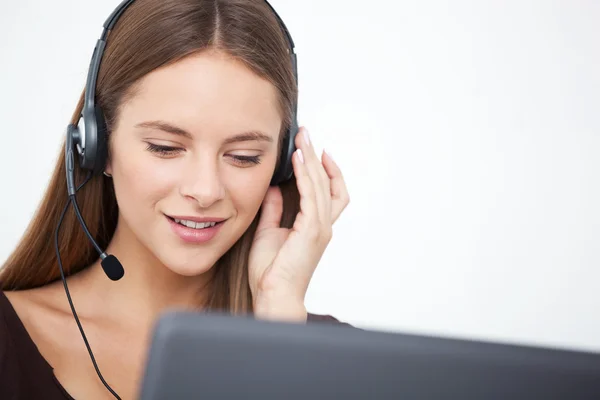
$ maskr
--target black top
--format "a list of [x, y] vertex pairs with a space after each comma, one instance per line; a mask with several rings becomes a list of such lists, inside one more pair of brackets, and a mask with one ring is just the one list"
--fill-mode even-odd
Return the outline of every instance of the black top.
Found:
[[[4, 293], [0, 289], [0, 400], [24, 400], [33, 399], [56, 400], [74, 400], [55, 377], [52, 366], [48, 363], [39, 351], [12, 305]], [[328, 315], [308, 314], [308, 322], [328, 322], [347, 325]]]

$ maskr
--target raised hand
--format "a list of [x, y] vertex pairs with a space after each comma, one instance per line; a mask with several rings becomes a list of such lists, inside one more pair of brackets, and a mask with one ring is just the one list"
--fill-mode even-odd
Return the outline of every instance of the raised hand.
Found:
[[313, 274], [332, 236], [332, 226], [349, 203], [349, 195], [340, 169], [331, 157], [324, 151], [320, 160], [311, 143], [306, 129], [302, 128], [296, 138], [296, 151], [293, 157], [293, 165], [300, 197], [300, 210], [291, 229], [279, 227], [283, 211], [283, 201], [280, 189], [276, 187], [269, 188], [262, 205], [262, 213], [250, 253], [249, 264], [249, 278], [253, 299], [255, 315], [260, 318], [302, 321], [306, 319], [306, 310], [304, 306], [304, 297]]

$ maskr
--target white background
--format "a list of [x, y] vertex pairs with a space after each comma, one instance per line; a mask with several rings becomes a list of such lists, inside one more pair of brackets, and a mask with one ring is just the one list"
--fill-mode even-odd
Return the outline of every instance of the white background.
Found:
[[[600, 47], [600, 2], [592, 0], [445, 1], [271, 0], [296, 39], [300, 76], [300, 122], [308, 127], [317, 146], [329, 149], [344, 170], [353, 201], [335, 227], [335, 236], [318, 269], [306, 298], [310, 311], [332, 314], [358, 327], [600, 350]], [[63, 134], [83, 85], [91, 54], [102, 25], [119, 0], [23, 0], [4, 3], [0, 17], [0, 94], [2, 203], [0, 209], [0, 263], [13, 249], [37, 206], [57, 156]]]

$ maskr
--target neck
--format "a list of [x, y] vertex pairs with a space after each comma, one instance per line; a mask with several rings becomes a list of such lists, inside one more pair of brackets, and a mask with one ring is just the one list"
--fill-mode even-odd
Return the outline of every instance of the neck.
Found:
[[[119, 224], [106, 253], [116, 256], [124, 267], [125, 274], [119, 281], [112, 281], [107, 277], [98, 261], [84, 271], [78, 279], [81, 292], [79, 298], [85, 298], [89, 306], [87, 309], [101, 318], [107, 318], [119, 322], [119, 326], [134, 329], [138, 328], [145, 329], [154, 323], [161, 313], [170, 309], [185, 310], [196, 310], [201, 308], [208, 300], [212, 270], [198, 276], [184, 276], [176, 274], [165, 266], [141, 243], [135, 237], [131, 231]], [[96, 307], [100, 303], [103, 307]]]

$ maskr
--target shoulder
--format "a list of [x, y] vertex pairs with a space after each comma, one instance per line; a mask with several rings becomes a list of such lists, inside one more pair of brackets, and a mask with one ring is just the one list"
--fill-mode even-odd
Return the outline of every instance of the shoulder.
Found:
[[343, 326], [351, 327], [351, 326], [348, 322], [343, 322], [331, 315], [321, 314], [308, 313], [307, 318], [307, 323], [328, 323]]
[[3, 293], [5, 292], [0, 291], [0, 377], [2, 374], [2, 372], [5, 366], [5, 362], [7, 355], [9, 345], [9, 341], [11, 337], [7, 321], [7, 311], [4, 309], [8, 306], [6, 304], [8, 301]]
[[31, 327], [30, 320], [39, 319], [40, 314], [35, 304], [37, 295], [31, 295], [30, 291], [4, 292], [0, 290], [0, 399], [8, 399], [25, 398], [64, 399], [55, 382], [52, 368], [39, 351], [26, 326]]
[[[52, 309], [39, 300], [42, 293], [35, 289], [18, 291], [0, 291], [0, 357], [0, 374], [3, 374], [8, 367], [12, 367], [12, 360], [19, 361], [19, 365], [23, 368], [37, 367], [38, 362], [43, 360], [38, 348], [39, 342], [46, 343], [42, 340], [47, 336], [46, 331], [55, 332], [57, 327], [46, 323], [53, 315]], [[1, 360], [11, 360], [6, 366], [6, 361]]]
[[11, 304], [3, 291], [0, 291], [0, 398], [12, 398], [13, 394], [18, 393], [17, 387], [20, 380], [16, 369], [18, 358], [16, 347], [14, 341], [18, 333], [14, 331], [19, 321]]
[[26, 343], [29, 337], [24, 325], [22, 319], [17, 310], [28, 310], [28, 305], [19, 292], [8, 292], [0, 291], [0, 376], [4, 377], [12, 363], [12, 359], [18, 358], [23, 348], [22, 345]]
[[0, 375], [6, 366], [6, 360], [9, 355], [9, 350], [12, 346], [13, 337], [15, 336], [15, 327], [17, 327], [20, 322], [18, 317], [11, 303], [4, 292], [0, 290]]

